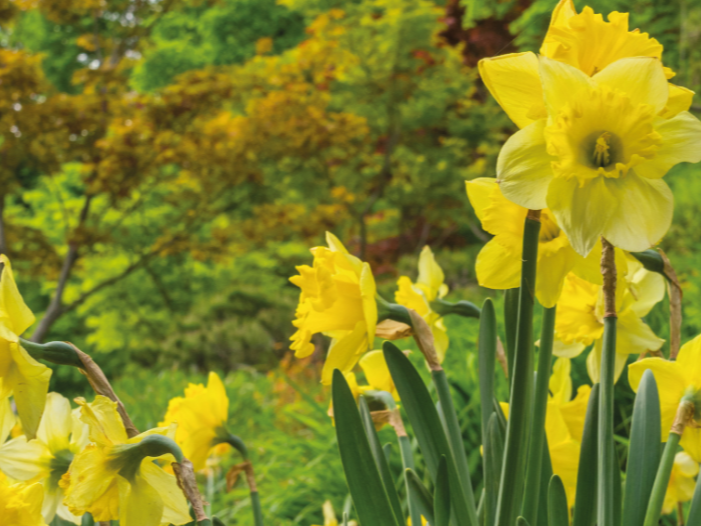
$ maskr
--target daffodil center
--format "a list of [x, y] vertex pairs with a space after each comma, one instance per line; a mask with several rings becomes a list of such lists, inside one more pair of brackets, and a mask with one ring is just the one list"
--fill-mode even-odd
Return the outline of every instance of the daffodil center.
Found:
[[65, 449], [54, 453], [54, 456], [49, 463], [50, 476], [49, 477], [49, 486], [52, 488], [57, 488], [59, 481], [68, 470], [72, 461], [74, 456], [73, 452], [67, 449]]
[[583, 164], [587, 165], [595, 169], [612, 167], [618, 162], [623, 161], [621, 140], [615, 135], [608, 131], [597, 131], [588, 135], [584, 140], [582, 146], [582, 150]]

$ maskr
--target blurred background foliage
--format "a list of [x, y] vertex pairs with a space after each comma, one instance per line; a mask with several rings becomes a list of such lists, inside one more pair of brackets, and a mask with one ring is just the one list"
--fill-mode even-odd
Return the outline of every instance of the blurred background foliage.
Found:
[[[320, 504], [329, 497], [340, 512], [346, 492], [326, 411], [327, 395], [318, 384], [324, 341], [312, 359], [301, 363], [289, 358], [288, 339], [298, 290], [287, 281], [297, 265], [310, 263], [309, 248], [323, 243], [323, 232], [330, 229], [373, 266], [382, 294], [391, 299], [398, 275], [415, 276], [417, 254], [426, 243], [434, 249], [455, 297], [479, 303], [489, 292], [476, 286], [473, 258], [489, 236], [482, 231], [465, 196], [463, 180], [493, 175], [499, 148], [515, 128], [482, 86], [475, 68], [480, 58], [509, 52], [539, 49], [555, 0], [0, 0], [0, 251], [10, 254], [22, 292], [38, 318], [32, 337], [36, 340], [69, 340], [97, 357], [142, 428], [160, 420], [169, 399], [211, 369], [227, 374], [233, 427], [245, 429], [259, 469], [266, 516], [276, 524], [321, 523]], [[701, 90], [701, 5], [690, 0], [590, 0], [596, 12], [630, 11], [631, 23], [664, 43], [664, 63], [678, 73], [674, 83]], [[675, 223], [662, 244], [679, 273], [685, 290], [685, 340], [701, 332], [701, 229], [701, 167], [679, 166], [667, 176], [676, 196]], [[472, 465], [479, 465], [475, 391], [474, 322], [450, 320], [449, 371], [469, 426], [464, 431]], [[84, 393], [87, 385], [80, 375], [61, 369], [54, 375], [52, 387], [68, 395]], [[247, 502], [244, 488], [214, 499], [215, 512], [230, 518]], [[668, 305], [660, 305], [646, 320], [665, 338]], [[224, 484], [217, 469], [210, 484]], [[701, 111], [698, 97], [691, 111]], [[587, 382], [584, 372], [575, 383]]]

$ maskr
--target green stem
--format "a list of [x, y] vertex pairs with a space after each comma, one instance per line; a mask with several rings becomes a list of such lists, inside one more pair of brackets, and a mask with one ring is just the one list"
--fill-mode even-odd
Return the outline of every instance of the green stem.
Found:
[[481, 313], [480, 308], [470, 302], [464, 300], [453, 303], [441, 299], [437, 299], [429, 303], [433, 311], [442, 317], [448, 315], [453, 314], [471, 318], [479, 318]]
[[598, 459], [597, 480], [598, 524], [602, 526], [614, 526], [614, 494], [613, 490], [614, 454], [614, 432], [613, 428], [614, 420], [614, 378], [616, 343], [616, 317], [606, 317], [604, 321], [604, 330], [600, 377], [600, 396], [598, 436]]
[[67, 365], [79, 368], [84, 368], [85, 366], [72, 346], [67, 343], [59, 341], [41, 344], [20, 338], [19, 340], [21, 345], [33, 358], [42, 360], [59, 365]]
[[504, 315], [505, 327], [507, 364], [509, 373], [509, 378], [513, 378], [513, 370], [516, 335], [516, 329], [518, 316], [519, 288], [505, 289], [504, 298]]
[[472, 524], [477, 525], [476, 508], [472, 485], [469, 472], [469, 466], [462, 437], [462, 434], [455, 410], [446, 375], [444, 369], [432, 370], [432, 376], [437, 392], [443, 416], [444, 416], [446, 429], [450, 446], [453, 454], [457, 471], [468, 506], [468, 511]]
[[253, 509], [254, 521], [254, 526], [263, 526], [263, 518], [260, 500], [259, 494], [257, 490], [251, 490], [250, 493], [251, 504]]
[[501, 475], [500, 489], [497, 506], [496, 526], [514, 526], [517, 517], [523, 492], [526, 453], [525, 446], [530, 423], [533, 382], [533, 313], [540, 224], [539, 215], [531, 211], [525, 221], [522, 257], [522, 266], [516, 334], [516, 340], [510, 398], [510, 417], [507, 424], [503, 469]]
[[403, 472], [405, 473], [405, 486], [407, 498], [409, 513], [412, 525], [421, 525], [421, 515], [414, 501], [411, 497], [408, 480], [406, 474], [406, 470], [409, 469], [414, 470], [415, 468], [412, 449], [410, 440], [408, 436], [404, 435], [398, 437], [403, 468]]
[[[671, 432], [667, 441], [657, 473], [644, 522], [644, 526], [657, 526], [661, 513], [667, 488], [681, 436], [677, 433]], [[690, 526], [693, 523], [689, 522]]]
[[544, 309], [543, 315], [535, 392], [532, 429], [530, 439], [523, 506], [521, 515], [531, 524], [537, 524], [540, 486], [542, 467], [543, 448], [545, 433], [545, 427], [552, 357], [556, 311], [556, 307]]

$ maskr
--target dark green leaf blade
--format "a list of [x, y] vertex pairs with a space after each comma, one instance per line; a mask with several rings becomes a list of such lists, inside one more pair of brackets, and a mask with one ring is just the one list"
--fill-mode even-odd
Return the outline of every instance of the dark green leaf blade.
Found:
[[653, 486], [661, 453], [661, 424], [659, 395], [654, 376], [650, 370], [646, 370], [642, 376], [635, 400], [632, 421], [631, 434], [627, 465], [626, 489], [623, 506], [623, 526], [643, 526], [646, 509], [639, 503], [648, 502]]
[[391, 525], [404, 526], [397, 523], [386, 493], [380, 474], [378, 470], [352, 393], [344, 376], [338, 369], [333, 374], [332, 395], [337, 438], [341, 458], [348, 485], [360, 523], [364, 526], [386, 526]]
[[589, 400], [586, 414], [580, 454], [573, 526], [593, 526], [596, 521], [596, 502], [598, 427], [599, 384], [595, 384], [592, 389]]
[[569, 514], [566, 493], [562, 481], [558, 475], [554, 475], [550, 480], [548, 491], [548, 520], [549, 526], [569, 526]]
[[433, 499], [430, 493], [423, 484], [415, 472], [411, 469], [406, 469], [405, 474], [410, 493], [411, 498], [416, 505], [420, 513], [430, 524], [434, 524], [434, 514]]
[[435, 526], [449, 526], [450, 522], [450, 512], [451, 508], [450, 499], [450, 486], [447, 463], [446, 457], [442, 455], [439, 465], [436, 478], [436, 486], [434, 494], [434, 508]]

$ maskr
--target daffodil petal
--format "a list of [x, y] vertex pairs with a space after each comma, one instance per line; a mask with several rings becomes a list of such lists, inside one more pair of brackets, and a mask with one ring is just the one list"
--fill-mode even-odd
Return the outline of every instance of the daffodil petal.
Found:
[[684, 162], [696, 163], [701, 161], [701, 121], [687, 111], [682, 111], [670, 119], [659, 122], [654, 129], [662, 136], [662, 144], [656, 152], [654, 157], [635, 167], [635, 172], [642, 177], [654, 179], [663, 177], [672, 167], [679, 163]]
[[466, 190], [468, 198], [474, 210], [476, 215], [480, 222], [484, 222], [485, 213], [491, 202], [490, 196], [497, 183], [495, 178], [487, 177], [481, 177], [466, 182]]
[[376, 297], [376, 287], [374, 277], [369, 263], [363, 262], [359, 281], [363, 313], [367, 331], [367, 339], [369, 346], [374, 341], [376, 325], [378, 317]]
[[561, 406], [562, 414], [569, 429], [571, 435], [576, 441], [581, 442], [583, 434], [587, 407], [592, 388], [588, 385], [583, 385], [578, 388], [576, 398]]
[[188, 504], [182, 491], [178, 486], [174, 476], [166, 472], [155, 464], [148, 461], [142, 464], [140, 472], [143, 478], [158, 494], [163, 504], [162, 523], [180, 525], [191, 521], [188, 510]]
[[480, 60], [479, 65], [479, 73], [484, 83], [497, 101], [514, 123], [520, 128], [524, 128], [533, 122], [532, 114], [534, 106], [543, 105], [542, 91], [538, 69], [538, 60], [535, 54], [531, 52], [506, 55]]
[[508, 139], [500, 151], [497, 162], [497, 181], [504, 196], [514, 203], [528, 209], [541, 209], [546, 208], [546, 199], [550, 182], [553, 178], [551, 163], [554, 158], [547, 153], [544, 134], [546, 119], [541, 119], [518, 131]]
[[47, 445], [51, 451], [60, 451], [64, 449], [68, 449], [70, 445], [69, 438], [73, 428], [73, 420], [71, 406], [69, 400], [58, 393], [52, 392], [46, 396], [46, 404], [43, 416], [37, 432], [37, 438]]
[[693, 386], [697, 389], [701, 389], [701, 336], [698, 336], [693, 339], [682, 346], [676, 358], [676, 363], [683, 374], [686, 381], [684, 382], [686, 386]]
[[[587, 370], [592, 383], [599, 383], [600, 379], [602, 352], [602, 341], [598, 339], [587, 358]], [[628, 359], [628, 354], [616, 352], [614, 368], [614, 382], [617, 382], [625, 367]]]
[[18, 343], [10, 343], [10, 349], [14, 363], [9, 375], [5, 380], [12, 387], [19, 417], [22, 423], [23, 429], [28, 438], [35, 438], [44, 409], [50, 379], [52, 372], [49, 368], [33, 359]]
[[604, 85], [623, 92], [627, 94], [635, 105], [645, 104], [653, 106], [655, 115], [663, 110], [668, 101], [669, 89], [662, 65], [659, 59], [651, 57], [630, 57], [618, 60], [610, 64], [592, 77], [593, 81], [600, 85]]
[[567, 358], [571, 359], [576, 357], [580, 355], [582, 351], [586, 348], [585, 344], [578, 342], [569, 343], [569, 344], [562, 341], [557, 338], [554, 339], [552, 352], [554, 356], [562, 358]]
[[345, 373], [350, 372], [353, 368], [362, 354], [366, 351], [368, 347], [366, 326], [364, 322], [358, 322], [355, 329], [342, 338], [333, 342], [329, 349], [327, 357], [322, 370], [322, 383], [330, 386], [334, 369], [338, 369]]
[[580, 257], [570, 246], [565, 246], [553, 253], [549, 254], [542, 253], [538, 259], [536, 286], [536, 296], [543, 307], [550, 308], [555, 306], [561, 295], [565, 278], [569, 272], [573, 269]]
[[501, 245], [495, 237], [487, 243], [481, 250], [478, 255], [476, 261], [476, 273], [479, 284], [484, 287], [499, 290], [519, 287], [520, 282], [521, 268], [519, 260], [514, 258], [508, 249]]
[[421, 252], [418, 265], [419, 271], [417, 283], [427, 288], [430, 294], [427, 294], [427, 299], [431, 301], [435, 300], [442, 285], [444, 284], [445, 278], [443, 271], [436, 261], [434, 255], [429, 246], [425, 246]]
[[4, 321], [8, 326], [16, 335], [20, 335], [34, 323], [35, 319], [34, 315], [25, 303], [17, 287], [12, 271], [11, 265], [9, 259], [4, 255], [0, 255], [0, 263], [5, 264], [0, 277], [0, 323]]
[[701, 462], [701, 429], [688, 426], [685, 429], [681, 439], [680, 444], [689, 455], [697, 462]]
[[81, 399], [76, 400], [81, 407], [81, 420], [90, 426], [90, 439], [95, 442], [101, 445], [107, 446], [126, 443], [128, 439], [124, 425], [117, 411], [117, 403], [104, 396], [97, 395], [92, 403], [87, 403]]
[[616, 345], [617, 353], [626, 354], [638, 354], [647, 351], [653, 351], [657, 350], [664, 344], [664, 340], [656, 336], [650, 327], [640, 319], [638, 315], [629, 308], [618, 314], [617, 331], [617, 341]]
[[118, 477], [118, 482], [120, 505], [119, 522], [121, 526], [155, 526], [161, 523], [161, 519], [163, 514], [163, 502], [157, 491], [140, 476], [136, 475], [133, 480], [128, 481], [122, 477]]
[[570, 401], [572, 392], [571, 365], [571, 360], [564, 358], [558, 358], [553, 366], [551, 376], [549, 382], [549, 389], [553, 400], [559, 405], [563, 405]]
[[653, 374], [656, 382], [660, 400], [660, 407], [662, 418], [662, 433], [661, 440], [666, 441], [677, 411], [678, 406], [685, 392], [687, 386], [683, 372], [677, 363], [654, 357], [656, 358], [647, 358], [630, 364], [628, 368], [628, 377], [631, 388], [637, 392], [643, 373], [649, 369]]
[[49, 464], [53, 456], [45, 444], [37, 440], [33, 440], [27, 441], [26, 436], [20, 436], [7, 442], [0, 447], [0, 470], [8, 476], [19, 481], [27, 481], [41, 475], [48, 476], [50, 469]]
[[550, 116], [557, 115], [561, 109], [572, 101], [581, 96], [592, 87], [592, 83], [589, 77], [584, 73], [578, 69], [568, 64], [554, 60], [541, 55], [539, 62], [539, 69], [543, 90], [546, 107]]

